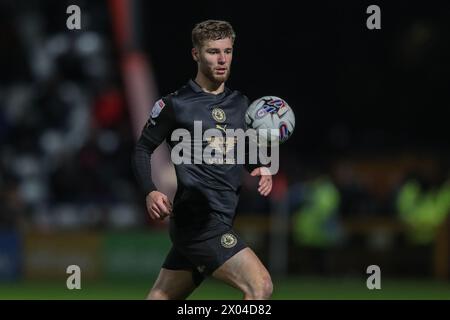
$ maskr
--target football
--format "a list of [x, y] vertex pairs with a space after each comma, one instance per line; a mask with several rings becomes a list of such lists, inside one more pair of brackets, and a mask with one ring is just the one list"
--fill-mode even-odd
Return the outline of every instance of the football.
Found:
[[[264, 96], [253, 101], [248, 108], [245, 115], [245, 120], [248, 127], [256, 130], [259, 135], [259, 140], [260, 144], [271, 143], [282, 143], [288, 140], [295, 128], [295, 116], [292, 109], [285, 100], [275, 96]], [[271, 130], [269, 129], [276, 129], [276, 132]], [[260, 129], [265, 129], [267, 130], [260, 131]], [[267, 135], [263, 134], [267, 131]]]

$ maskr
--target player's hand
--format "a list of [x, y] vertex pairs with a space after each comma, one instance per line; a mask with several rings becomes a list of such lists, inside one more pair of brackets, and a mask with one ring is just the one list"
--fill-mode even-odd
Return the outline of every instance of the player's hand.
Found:
[[172, 204], [166, 195], [160, 192], [156, 191], [151, 191], [146, 197], [146, 204], [147, 210], [149, 214], [152, 219], [158, 219], [163, 220], [172, 213]]
[[261, 176], [259, 183], [258, 191], [262, 196], [266, 196], [269, 195], [272, 189], [272, 176], [268, 168], [264, 167], [260, 167], [255, 169], [251, 172], [251, 176]]

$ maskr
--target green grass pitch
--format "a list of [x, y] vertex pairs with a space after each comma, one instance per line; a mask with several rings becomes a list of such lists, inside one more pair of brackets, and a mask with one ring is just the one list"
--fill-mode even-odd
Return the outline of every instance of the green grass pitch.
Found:
[[[411, 280], [388, 279], [382, 280], [380, 290], [367, 290], [365, 279], [349, 278], [292, 277], [284, 279], [274, 279], [274, 290], [273, 299], [290, 300], [354, 300], [362, 299], [366, 300], [379, 299], [398, 299], [402, 300], [417, 299], [450, 300], [450, 282], [426, 280]], [[144, 299], [152, 283], [152, 278], [148, 281], [121, 281], [94, 283], [82, 282], [80, 290], [67, 290], [65, 281], [57, 282], [44, 282], [40, 281], [11, 283], [0, 283], [0, 299], [33, 299], [56, 300], [64, 299], [109, 300], [119, 300], [126, 299], [139, 300]], [[211, 279], [207, 279], [188, 299], [215, 300], [241, 299], [241, 293], [235, 289]]]

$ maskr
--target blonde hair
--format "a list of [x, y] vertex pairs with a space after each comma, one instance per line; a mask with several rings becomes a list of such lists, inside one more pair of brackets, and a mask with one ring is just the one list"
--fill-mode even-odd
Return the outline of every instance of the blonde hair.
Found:
[[236, 36], [231, 24], [226, 21], [216, 20], [206, 20], [195, 25], [192, 31], [192, 42], [193, 46], [197, 48], [201, 48], [206, 41], [216, 40], [228, 38], [231, 38], [233, 44]]

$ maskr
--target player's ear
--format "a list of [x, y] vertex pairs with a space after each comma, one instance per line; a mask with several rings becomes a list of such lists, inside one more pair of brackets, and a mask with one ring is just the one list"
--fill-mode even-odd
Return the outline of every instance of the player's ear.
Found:
[[192, 54], [192, 56], [195, 62], [196, 61], [197, 63], [198, 59], [198, 51], [196, 47], [193, 47], [191, 52]]

